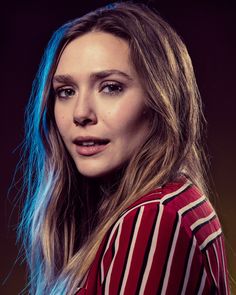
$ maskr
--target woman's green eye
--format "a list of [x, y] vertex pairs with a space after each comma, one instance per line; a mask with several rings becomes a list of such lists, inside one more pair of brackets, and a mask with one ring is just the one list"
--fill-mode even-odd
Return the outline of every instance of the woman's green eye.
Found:
[[109, 95], [119, 95], [123, 90], [123, 86], [121, 84], [115, 83], [108, 83], [104, 85], [103, 84], [101, 91], [102, 92]]
[[56, 92], [56, 96], [59, 98], [67, 98], [72, 96], [76, 93], [75, 92], [73, 89], [69, 88], [61, 88], [63, 89], [59, 89], [54, 92]]

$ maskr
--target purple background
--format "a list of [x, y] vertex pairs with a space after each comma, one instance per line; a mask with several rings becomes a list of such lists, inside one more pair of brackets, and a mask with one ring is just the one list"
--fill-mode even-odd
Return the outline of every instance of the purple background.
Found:
[[[220, 217], [226, 238], [227, 252], [229, 267], [232, 276], [236, 279], [236, 201], [235, 176], [236, 158], [235, 154], [236, 150], [236, 89], [236, 26], [235, 22], [236, 10], [232, 1], [178, 1], [175, 5], [173, 1], [160, 0], [162, 1], [142, 1], [146, 3], [155, 3], [160, 13], [177, 31], [181, 35], [189, 50], [193, 63], [198, 83], [203, 100], [205, 113], [208, 123], [208, 138], [207, 142], [209, 150], [212, 176], [215, 184], [215, 193], [212, 201]], [[0, 204], [0, 224], [1, 228], [0, 235], [1, 260], [0, 267], [0, 294], [18, 294], [25, 286], [26, 270], [17, 258], [16, 231], [20, 202], [16, 202], [17, 196], [20, 186], [20, 181], [7, 195], [13, 176], [15, 167], [19, 158], [19, 148], [17, 149], [23, 138], [24, 109], [31, 90], [31, 85], [44, 49], [53, 31], [66, 21], [81, 15], [90, 10], [113, 1], [82, 1], [87, 3], [82, 5], [81, 1], [73, 2], [69, 0], [64, 2], [63, 6], [57, 1], [50, 1], [49, 4], [43, 1], [22, 1], [5, 3], [5, 7], [1, 9], [1, 19], [2, 25], [0, 53], [1, 74], [1, 86], [0, 90], [1, 100], [1, 135]], [[236, 285], [233, 289], [236, 295]]]

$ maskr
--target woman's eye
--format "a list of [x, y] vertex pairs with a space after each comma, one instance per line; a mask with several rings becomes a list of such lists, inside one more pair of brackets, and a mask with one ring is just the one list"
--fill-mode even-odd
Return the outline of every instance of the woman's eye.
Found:
[[121, 84], [115, 83], [107, 83], [102, 86], [101, 91], [102, 92], [108, 95], [119, 95], [123, 90], [123, 86]]
[[60, 89], [55, 90], [56, 96], [59, 98], [65, 99], [74, 95], [75, 93], [75, 91], [73, 89], [69, 88], [60, 88], [62, 89], [58, 88]]

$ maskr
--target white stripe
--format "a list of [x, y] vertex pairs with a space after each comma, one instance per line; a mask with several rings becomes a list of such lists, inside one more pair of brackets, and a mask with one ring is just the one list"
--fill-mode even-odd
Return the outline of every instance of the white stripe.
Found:
[[190, 270], [192, 263], [193, 258], [196, 247], [196, 241], [195, 237], [193, 237], [193, 241], [191, 249], [189, 256], [187, 267], [184, 280], [183, 286], [182, 290], [181, 295], [185, 295], [186, 290], [188, 281], [190, 274]]
[[140, 225], [144, 209], [144, 207], [142, 206], [138, 215], [137, 221], [135, 225], [135, 228], [134, 233], [132, 239], [131, 245], [129, 251], [126, 267], [125, 271], [121, 288], [120, 294], [124, 294], [126, 284], [128, 276], [130, 271], [130, 267], [132, 259], [134, 248], [136, 241]]
[[209, 255], [208, 251], [209, 252], [207, 249], [206, 252], [207, 257], [210, 270], [212, 277], [214, 281], [216, 287], [218, 287], [218, 285], [216, 281], [216, 279], [212, 270], [211, 261]]
[[224, 248], [222, 242], [222, 238], [220, 238], [221, 250], [222, 259], [223, 265], [224, 278], [225, 288], [226, 294], [228, 294], [227, 287], [227, 282], [226, 284], [227, 280], [226, 275], [225, 260], [223, 253]]
[[195, 223], [192, 224], [190, 228], [191, 228], [192, 231], [198, 226], [201, 224], [203, 224], [203, 223], [208, 221], [209, 220], [214, 216], [216, 215], [214, 211], [212, 213], [207, 216], [203, 218], [198, 219]]
[[110, 246], [111, 241], [115, 232], [119, 226], [123, 221], [123, 219], [119, 219], [113, 227], [112, 231], [111, 232], [108, 240], [107, 245], [102, 257], [101, 262], [101, 284], [103, 283], [104, 279], [104, 257], [106, 253]]
[[164, 281], [163, 283], [162, 290], [161, 294], [166, 294], [166, 290], [168, 286], [169, 277], [170, 275], [170, 271], [174, 254], [174, 253], [179, 235], [180, 226], [181, 224], [182, 214], [190, 209], [199, 203], [201, 203], [201, 201], [205, 199], [205, 196], [202, 196], [202, 197], [190, 203], [184, 207], [179, 210], [178, 211], [179, 218], [178, 223], [176, 227], [172, 244], [169, 256], [166, 270], [165, 275]]
[[123, 220], [122, 220], [119, 227], [117, 235], [115, 242], [115, 253], [110, 265], [107, 275], [107, 277], [105, 285], [105, 294], [109, 294], [110, 280], [113, 267], [114, 263], [118, 250], [119, 246], [119, 242], [121, 233]]
[[101, 285], [103, 283], [104, 279], [104, 267], [103, 260], [102, 258], [101, 265]]
[[175, 231], [173, 241], [171, 247], [170, 253], [169, 256], [166, 270], [163, 284], [161, 294], [166, 294], [166, 290], [168, 285], [168, 282], [170, 274], [170, 270], [172, 262], [175, 249], [176, 245], [179, 235], [180, 226], [181, 222], [181, 216], [178, 217], [180, 217]]
[[205, 248], [207, 244], [213, 240], [222, 233], [222, 231], [220, 227], [218, 230], [207, 237], [200, 246], [201, 247], [199, 247], [201, 251]]
[[162, 203], [166, 200], [182, 192], [183, 191], [192, 184], [192, 181], [191, 183], [188, 179], [185, 184], [176, 191], [166, 195], [161, 199]]
[[202, 295], [203, 291], [203, 290], [205, 286], [206, 277], [207, 277], [205, 269], [204, 270], [203, 275], [201, 281], [200, 287], [198, 292], [197, 295]]
[[195, 206], [199, 204], [207, 198], [203, 195], [204, 196], [202, 196], [196, 200], [192, 202], [178, 210], [178, 214], [182, 215], [184, 213]]
[[141, 286], [139, 292], [140, 295], [144, 294], [144, 292], [148, 278], [152, 264], [153, 258], [156, 248], [156, 246], [158, 238], [159, 231], [161, 220], [163, 213], [164, 206], [161, 204], [160, 203], [159, 210], [155, 226], [154, 233], [152, 238], [151, 247], [148, 256], [148, 258], [146, 266], [142, 280]]
[[213, 244], [213, 246], [216, 258], [217, 262], [217, 276], [218, 274], [217, 279], [217, 287], [219, 284], [220, 270], [219, 261], [217, 252], [215, 244]]

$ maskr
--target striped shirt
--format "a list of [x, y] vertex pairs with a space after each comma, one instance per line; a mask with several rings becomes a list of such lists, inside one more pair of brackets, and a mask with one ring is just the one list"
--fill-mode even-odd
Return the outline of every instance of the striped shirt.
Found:
[[229, 294], [228, 279], [224, 243], [221, 226], [215, 211], [206, 197], [190, 182], [185, 177], [179, 181], [170, 183], [147, 194], [140, 198], [129, 207], [122, 214], [105, 236], [101, 244], [89, 271], [84, 287], [79, 289], [76, 295], [87, 294], [91, 295], [100, 294], [112, 295], [119, 294], [142, 294], [149, 295], [158, 294], [162, 295], [189, 294], [218, 294], [222, 295]]

